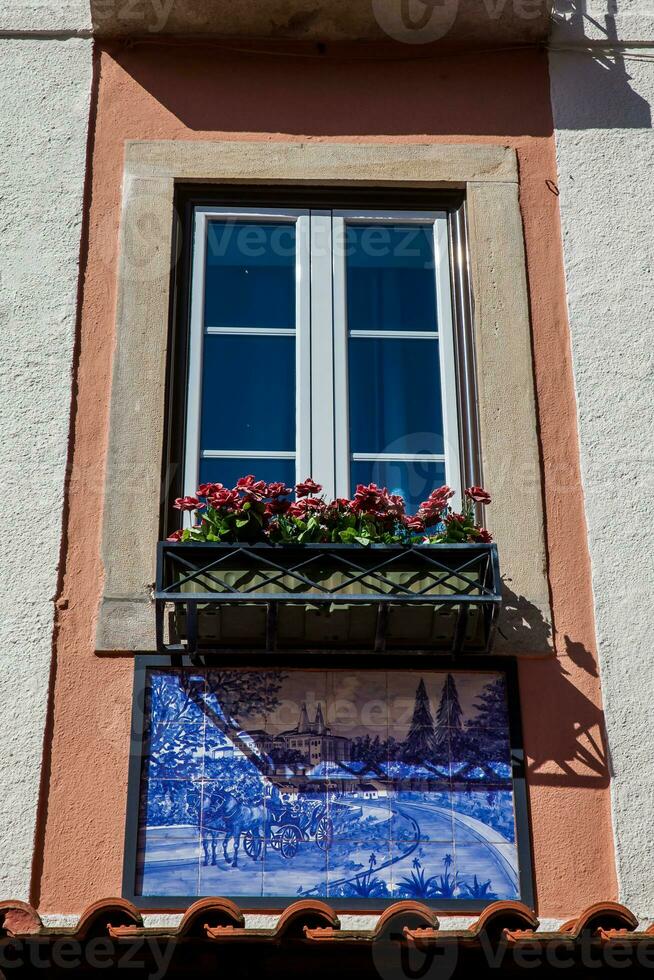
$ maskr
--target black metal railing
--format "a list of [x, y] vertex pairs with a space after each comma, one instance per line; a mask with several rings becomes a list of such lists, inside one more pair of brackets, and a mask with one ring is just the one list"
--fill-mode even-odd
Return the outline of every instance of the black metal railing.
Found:
[[489, 652], [501, 601], [498, 553], [495, 544], [403, 546], [223, 544], [163, 542], [158, 543], [156, 597], [157, 648], [163, 652], [189, 652], [246, 648], [282, 649], [328, 647], [377, 650], [394, 649], [446, 650], [450, 652]]

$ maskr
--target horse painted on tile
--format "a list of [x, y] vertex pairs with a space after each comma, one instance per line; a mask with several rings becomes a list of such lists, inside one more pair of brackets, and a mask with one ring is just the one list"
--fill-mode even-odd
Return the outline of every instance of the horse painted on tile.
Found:
[[[272, 814], [264, 800], [255, 804], [245, 804], [231, 791], [222, 787], [214, 787], [211, 791], [203, 796], [200, 815], [200, 826], [204, 856], [203, 865], [216, 865], [216, 851], [220, 835], [224, 833], [222, 840], [224, 860], [230, 866], [237, 867], [242, 835], [247, 835], [254, 845], [251, 855], [253, 860], [262, 859], [263, 851], [263, 843], [266, 839]], [[232, 844], [233, 855], [230, 859], [228, 851], [230, 840]]]

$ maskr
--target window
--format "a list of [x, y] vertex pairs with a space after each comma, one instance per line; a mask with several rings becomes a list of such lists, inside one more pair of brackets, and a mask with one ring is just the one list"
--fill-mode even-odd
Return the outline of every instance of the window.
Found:
[[324, 897], [338, 908], [378, 908], [401, 897], [430, 902], [441, 908], [474, 909], [496, 899], [519, 899], [531, 903], [529, 851], [514, 665], [493, 660], [481, 671], [470, 662], [425, 662], [415, 657], [393, 658], [375, 670], [355, 657], [313, 657], [312, 666], [249, 659], [247, 668], [232, 661], [208, 666], [167, 666], [156, 658], [138, 657], [134, 706], [135, 753], [131, 762], [125, 895], [151, 908], [185, 906], [197, 896], [228, 895], [245, 907], [280, 907], [292, 899]]
[[197, 206], [194, 217], [184, 491], [193, 495], [199, 482], [220, 482], [231, 487], [245, 472], [291, 484], [311, 474], [330, 496], [349, 496], [358, 483], [375, 482], [403, 495], [413, 511], [432, 489], [446, 482], [460, 494], [461, 478], [447, 214], [443, 211], [319, 210]]

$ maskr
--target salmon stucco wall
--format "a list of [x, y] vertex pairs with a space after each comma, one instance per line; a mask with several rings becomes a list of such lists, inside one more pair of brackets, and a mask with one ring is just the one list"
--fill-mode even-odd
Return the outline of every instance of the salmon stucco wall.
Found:
[[[528, 266], [552, 604], [556, 630], [556, 655], [520, 662], [522, 710], [527, 751], [537, 905], [542, 917], [568, 917], [595, 901], [615, 898], [608, 767], [597, 665], [562, 264], [554, 148], [546, 57], [540, 52], [456, 53], [407, 60], [380, 48], [355, 57], [342, 50], [245, 53], [209, 45], [170, 44], [107, 45], [98, 50], [99, 82], [80, 345], [63, 600], [59, 615], [54, 694], [41, 825], [38, 829], [33, 899], [45, 913], [75, 913], [100, 896], [120, 893], [133, 668], [130, 656], [96, 656], [94, 649], [95, 617], [101, 588], [100, 537], [116, 300], [116, 259], [125, 140], [235, 139], [493, 143], [517, 149]], [[516, 534], [525, 515], [516, 514]]]

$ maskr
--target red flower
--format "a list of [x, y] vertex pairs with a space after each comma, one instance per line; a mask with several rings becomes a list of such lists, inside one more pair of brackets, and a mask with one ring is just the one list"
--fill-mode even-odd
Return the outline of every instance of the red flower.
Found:
[[388, 497], [388, 493], [386, 489], [379, 488], [376, 484], [372, 484], [366, 485], [358, 484], [351, 505], [351, 509], [356, 512], [366, 512], [376, 510], [383, 506]]
[[268, 484], [268, 496], [274, 499], [291, 493], [292, 489], [288, 487], [282, 482], [275, 482]]
[[419, 533], [425, 531], [425, 524], [419, 515], [410, 516], [406, 515], [403, 520], [404, 526], [409, 530]]
[[238, 491], [234, 490], [228, 490], [222, 487], [220, 489], [208, 496], [207, 501], [211, 507], [217, 509], [221, 507], [227, 507], [237, 505], [239, 501]]
[[430, 494], [428, 500], [439, 505], [443, 508], [447, 505], [447, 503], [454, 495], [454, 491], [445, 485], [433, 490]]
[[174, 532], [168, 536], [167, 541], [180, 541], [182, 538], [184, 532], [182, 528]]
[[297, 484], [295, 490], [298, 498], [307, 497], [311, 494], [319, 493], [323, 488], [310, 478], [307, 479]]
[[290, 505], [288, 512], [293, 517], [303, 518], [312, 512], [316, 513], [324, 510], [325, 504], [321, 499], [309, 497], [305, 497], [295, 502]]
[[465, 495], [474, 502], [480, 504], [491, 504], [491, 498], [487, 491], [485, 491], [482, 487], [475, 486], [465, 489]]
[[209, 497], [209, 495], [217, 493], [222, 490], [225, 489], [223, 484], [219, 483], [203, 483], [198, 486], [197, 492], [199, 496]]
[[485, 528], [478, 528], [477, 531], [477, 540], [486, 543], [490, 543], [493, 539], [491, 533]]
[[206, 505], [195, 497], [187, 496], [186, 497], [176, 498], [173, 507], [181, 511], [192, 511], [202, 509]]
[[270, 516], [287, 513], [292, 506], [290, 501], [276, 498], [266, 504], [265, 511], [266, 515]]
[[241, 492], [251, 499], [260, 500], [268, 495], [268, 488], [264, 480], [256, 481], [254, 475], [248, 475], [237, 481], [236, 490]]

